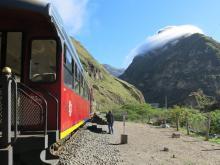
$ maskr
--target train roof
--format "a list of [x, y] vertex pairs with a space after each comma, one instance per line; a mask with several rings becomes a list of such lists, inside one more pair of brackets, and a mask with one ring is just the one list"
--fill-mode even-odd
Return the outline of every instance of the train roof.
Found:
[[46, 16], [48, 16], [48, 3], [44, 2], [46, 1], [36, 0], [0, 0], [0, 6], [1, 8], [12, 9], [17, 9], [31, 11], [36, 12], [42, 14]]
[[55, 27], [60, 38], [64, 41], [72, 55], [73, 58], [77, 64], [84, 77], [85, 77], [85, 73], [79, 58], [71, 40], [68, 34], [66, 33], [63, 22], [56, 9], [53, 5], [44, 1], [40, 0], [0, 0], [0, 10], [1, 8], [8, 9], [16, 9], [30, 11], [40, 14], [48, 19]]

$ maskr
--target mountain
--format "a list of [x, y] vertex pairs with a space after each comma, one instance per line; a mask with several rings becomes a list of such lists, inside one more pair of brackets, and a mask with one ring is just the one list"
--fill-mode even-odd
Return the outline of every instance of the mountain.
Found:
[[118, 77], [123, 74], [123, 71], [124, 73], [125, 69], [119, 69], [107, 64], [103, 64], [104, 68], [111, 74], [116, 77]]
[[93, 87], [93, 94], [94, 102], [93, 100], [94, 109], [98, 110], [99, 111], [106, 111], [116, 109], [120, 106], [127, 103], [135, 103], [133, 104], [141, 103], [145, 102], [144, 98], [141, 92], [132, 85], [128, 83], [113, 76], [106, 71], [104, 67], [95, 60], [86, 49], [82, 46], [80, 42], [73, 39], [73, 44], [75, 45], [77, 53], [78, 53], [83, 66], [87, 74], [90, 85], [91, 86]]
[[184, 36], [166, 43], [166, 44], [161, 47], [143, 52], [134, 58], [131, 64], [120, 78], [134, 85], [142, 91], [147, 102], [154, 103], [158, 103], [164, 107], [165, 97], [167, 97], [168, 105], [171, 106], [177, 104], [183, 104], [190, 94], [199, 90], [202, 90], [205, 95], [212, 97], [217, 100], [220, 98], [220, 44], [211, 38], [201, 34], [196, 33], [190, 35]]

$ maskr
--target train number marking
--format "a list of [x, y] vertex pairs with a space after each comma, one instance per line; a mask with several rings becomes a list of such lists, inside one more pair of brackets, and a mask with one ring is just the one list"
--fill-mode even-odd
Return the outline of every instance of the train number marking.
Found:
[[69, 111], [69, 117], [73, 116], [72, 115], [72, 104], [70, 100], [69, 101], [69, 108], [68, 113]]

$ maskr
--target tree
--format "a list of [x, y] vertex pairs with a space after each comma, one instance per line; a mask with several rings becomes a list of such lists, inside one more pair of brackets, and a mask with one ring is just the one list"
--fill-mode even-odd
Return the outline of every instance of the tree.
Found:
[[180, 124], [180, 120], [182, 120], [184, 115], [184, 108], [182, 108], [179, 106], [175, 106], [171, 109], [170, 110], [170, 114], [171, 120], [175, 122], [176, 128], [178, 132], [179, 130]]

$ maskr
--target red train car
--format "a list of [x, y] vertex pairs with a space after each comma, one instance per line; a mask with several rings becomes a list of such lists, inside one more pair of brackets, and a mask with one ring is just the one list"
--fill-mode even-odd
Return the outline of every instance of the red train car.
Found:
[[[65, 31], [62, 21], [53, 7], [49, 4], [32, 0], [0, 0], [0, 63], [1, 69], [6, 66], [11, 68], [17, 82], [26, 86], [35, 91], [46, 100], [47, 110], [47, 131], [59, 131], [59, 138], [64, 138], [81, 125], [90, 117], [91, 109], [91, 91], [87, 81], [85, 72], [80, 62], [79, 58], [70, 38]], [[28, 115], [29, 121], [34, 120], [34, 116]], [[31, 124], [26, 124], [26, 130], [31, 129]], [[23, 115], [27, 115], [29, 114], [23, 111]]]

